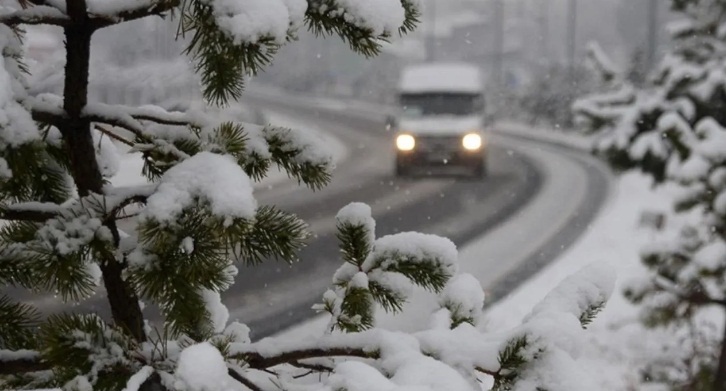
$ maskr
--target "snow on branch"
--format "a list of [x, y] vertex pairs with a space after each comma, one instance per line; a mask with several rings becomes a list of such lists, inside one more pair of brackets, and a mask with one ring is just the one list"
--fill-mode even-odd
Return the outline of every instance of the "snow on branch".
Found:
[[374, 305], [379, 304], [387, 311], [396, 313], [402, 309], [403, 303], [407, 300], [414, 285], [439, 294], [456, 272], [457, 249], [453, 242], [444, 238], [412, 232], [406, 232], [375, 239], [375, 222], [371, 215], [371, 209], [366, 204], [352, 203], [340, 210], [336, 218], [341, 251], [344, 263], [336, 272], [333, 278], [334, 287], [323, 294], [323, 302], [314, 306], [315, 310], [328, 312], [332, 315], [330, 327], [350, 332], [370, 329], [374, 323]]
[[184, 121], [181, 114], [177, 116], [167, 113], [165, 113], [170, 115], [159, 115], [161, 111], [153, 111], [149, 109], [137, 109], [126, 106], [117, 106], [98, 103], [86, 105], [82, 113], [84, 118], [94, 122], [98, 122], [120, 127], [130, 131], [139, 138], [150, 144], [160, 147], [181, 160], [189, 158], [189, 155], [179, 149], [171, 143], [165, 140], [160, 139], [146, 130], [140, 120], [148, 120], [164, 124], [185, 125], [189, 125], [189, 121]]
[[44, 111], [40, 109], [34, 109], [31, 114], [33, 119], [37, 122], [52, 125], [56, 127], [64, 121], [64, 117], [57, 115], [57, 113], [49, 111]]
[[208, 124], [209, 121], [202, 115], [198, 115], [194, 112], [171, 112], [157, 106], [150, 105], [138, 107], [134, 107], [122, 105], [111, 105], [100, 103], [94, 103], [86, 106], [83, 111], [84, 117], [94, 122], [98, 122], [111, 123], [108, 121], [113, 121], [120, 124], [119, 126], [126, 128], [133, 131], [134, 127], [143, 127], [139, 121], [147, 121], [156, 123], [161, 125], [180, 126], [193, 126], [202, 127]]
[[143, 132], [143, 125], [138, 121], [145, 120], [170, 125], [179, 125], [184, 126], [189, 125], [191, 121], [182, 113], [171, 113], [167, 112], [162, 109], [138, 108], [121, 105], [111, 105], [100, 103], [93, 103], [86, 106], [83, 110], [83, 117], [94, 122], [100, 122], [122, 127], [133, 132]]
[[106, 197], [107, 201], [107, 208], [108, 212], [106, 218], [118, 217], [118, 214], [128, 206], [133, 204], [146, 203], [148, 199], [157, 189], [158, 185], [154, 184], [140, 186], [126, 187], [108, 189]]
[[[203, 126], [207, 121], [200, 116], [196, 115], [192, 112], [170, 112], [158, 106], [148, 105], [147, 106], [135, 107], [125, 107], [130, 116], [138, 120], [149, 121], [164, 125], [188, 126], [186, 125]], [[125, 106], [111, 106], [122, 110]]]
[[[40, 134], [23, 102], [27, 95], [25, 78], [22, 71], [23, 67], [19, 59], [22, 53], [22, 42], [11, 27], [0, 24], [0, 87], [0, 134], [0, 151], [4, 151], [6, 147], [16, 147], [39, 140]], [[7, 176], [8, 167], [5, 159], [0, 159], [3, 163], [0, 171], [4, 171], [3, 177]]]
[[[246, 368], [264, 371], [283, 365], [298, 367], [301, 360], [343, 358], [359, 358], [376, 360], [380, 365], [375, 371], [371, 370], [370, 375], [380, 376], [379, 370], [389, 375], [402, 386], [408, 384], [407, 374], [417, 373], [418, 385], [431, 384], [433, 389], [444, 389], [433, 385], [441, 383], [435, 379], [447, 378], [448, 390], [473, 390], [477, 372], [496, 376], [500, 368], [497, 358], [500, 348], [501, 342], [488, 340], [477, 330], [469, 325], [464, 325], [452, 330], [430, 330], [415, 334], [409, 334], [379, 329], [357, 333], [331, 334], [315, 339], [282, 342], [272, 339], [265, 339], [252, 344], [233, 343], [229, 345], [229, 359], [245, 361]], [[313, 371], [333, 372], [334, 376], [343, 375], [343, 368], [353, 361], [330, 362], [323, 367], [313, 364]], [[372, 387], [362, 389], [381, 389]]]
[[32, 119], [38, 122], [52, 125], [57, 127], [64, 122], [67, 117], [67, 114], [63, 108], [63, 97], [53, 94], [45, 93], [37, 96], [28, 98], [26, 102], [31, 108]]
[[612, 270], [605, 265], [593, 264], [592, 265], [571, 276], [562, 282], [539, 303], [525, 320], [525, 322], [538, 316], [555, 313], [565, 313], [581, 319], [589, 311], [597, 307], [601, 307], [606, 303], [613, 291], [615, 282], [615, 276]]
[[232, 2], [221, 0], [213, 0], [208, 2], [213, 12], [215, 22], [224, 33], [233, 38], [236, 43], [246, 43], [255, 44], [265, 39], [271, 39], [280, 44], [284, 44], [288, 38], [291, 27], [301, 25], [304, 17], [307, 6], [305, 0], [255, 0], [243, 2]]
[[0, 206], [0, 219], [5, 220], [27, 221], [42, 222], [55, 217], [64, 209], [58, 204], [51, 203], [29, 202], [19, 203], [7, 206]]
[[309, 0], [309, 6], [306, 13], [306, 21], [312, 31], [318, 34], [337, 35], [347, 42], [351, 49], [366, 56], [372, 56], [378, 54], [381, 49], [381, 42], [387, 40], [395, 31], [403, 32], [411, 30], [418, 20], [418, 6], [412, 2], [396, 0], [380, 0], [373, 2], [364, 2], [352, 0]]
[[715, 298], [710, 296], [707, 292], [702, 289], [694, 289], [684, 290], [680, 288], [673, 282], [666, 279], [661, 276], [654, 276], [653, 281], [656, 288], [669, 293], [679, 298], [679, 299], [695, 305], [718, 305], [726, 308], [726, 299]]
[[95, 28], [103, 28], [111, 25], [155, 15], [160, 15], [170, 11], [174, 8], [180, 6], [180, 0], [139, 0], [131, 2], [125, 2], [113, 0], [87, 0], [87, 8], [92, 17]]
[[49, 369], [49, 365], [45, 362], [41, 360], [40, 353], [35, 351], [27, 350], [4, 350], [0, 349], [0, 375], [13, 375], [23, 373], [35, 372]]
[[249, 379], [241, 374], [238, 370], [229, 367], [228, 372], [229, 376], [236, 380], [242, 384], [246, 387], [253, 391], [263, 391], [263, 389], [258, 386]]
[[250, 368], [263, 370], [285, 364], [293, 364], [303, 360], [318, 358], [351, 357], [378, 359], [401, 355], [421, 356], [426, 355], [438, 357], [445, 361], [449, 357], [461, 358], [462, 349], [471, 354], [470, 370], [478, 370], [474, 367], [479, 367], [483, 370], [492, 372], [497, 369], [496, 359], [498, 345], [471, 338], [482, 335], [472, 327], [463, 327], [455, 330], [431, 330], [412, 335], [399, 332], [378, 329], [354, 333], [330, 334], [314, 339], [281, 342], [273, 339], [265, 339], [252, 344], [232, 343], [229, 348], [229, 358], [243, 360]]
[[593, 68], [598, 72], [600, 77], [606, 82], [611, 82], [618, 76], [620, 72], [598, 42], [594, 41], [589, 43], [587, 50], [587, 59]]
[[375, 359], [379, 358], [379, 352], [375, 350], [367, 350], [363, 347], [348, 346], [342, 346], [322, 348], [312, 346], [304, 348], [292, 349], [288, 351], [282, 352], [278, 355], [267, 356], [259, 352], [253, 351], [249, 351], [237, 352], [233, 357], [244, 361], [248, 364], [249, 368], [262, 370], [285, 364], [291, 364], [306, 359], [332, 357], [353, 357]]
[[[70, 211], [91, 208], [103, 211], [104, 219], [112, 218], [127, 206], [137, 203], [144, 203], [155, 191], [158, 185], [146, 185], [126, 188], [114, 188], [108, 191], [107, 195], [92, 194], [68, 206], [63, 206], [58, 204], [46, 202], [25, 202], [8, 205], [0, 205], [0, 220], [20, 221], [45, 222], [50, 219], [61, 217]], [[102, 208], [97, 208], [96, 205], [102, 205]]]
[[253, 189], [249, 178], [233, 158], [227, 155], [221, 155], [208, 152], [201, 152], [169, 169], [161, 179], [159, 186], [156, 192], [147, 199], [147, 209], [143, 211], [142, 219], [150, 218], [159, 221], [170, 221], [181, 214], [183, 210], [201, 200], [208, 202], [212, 213], [223, 218], [231, 218], [254, 219], [257, 203], [253, 196]]
[[46, 25], [67, 26], [70, 22], [70, 18], [60, 10], [54, 7], [41, 5], [37, 5], [29, 8], [16, 11], [8, 14], [0, 15], [0, 23], [10, 26], [25, 24], [30, 25]]

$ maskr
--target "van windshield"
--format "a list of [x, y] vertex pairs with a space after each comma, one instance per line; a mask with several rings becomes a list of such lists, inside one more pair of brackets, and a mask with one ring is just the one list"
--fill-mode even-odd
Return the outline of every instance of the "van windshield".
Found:
[[402, 94], [400, 97], [400, 103], [403, 109], [403, 113], [404, 117], [410, 117], [437, 116], [441, 115], [460, 116], [470, 115], [480, 113], [483, 109], [483, 100], [480, 94], [448, 93], [418, 93], [416, 94]]

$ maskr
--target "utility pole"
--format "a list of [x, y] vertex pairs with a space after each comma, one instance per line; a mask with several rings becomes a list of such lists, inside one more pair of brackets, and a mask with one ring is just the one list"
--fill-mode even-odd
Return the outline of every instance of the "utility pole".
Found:
[[569, 0], [568, 4], [567, 21], [567, 58], [569, 71], [571, 76], [574, 76], [576, 61], [577, 37], [577, 24], [578, 20], [577, 15], [577, 0]]
[[426, 59], [429, 63], [435, 61], [436, 55], [436, 5], [435, 0], [429, 0], [426, 7], [429, 15], [428, 21], [430, 26], [428, 32], [426, 39]]
[[504, 83], [504, 40], [504, 30], [505, 26], [504, 17], [504, 0], [493, 0], [494, 4], [494, 16], [493, 20], [494, 34], [493, 33], [494, 41], [493, 45], [494, 53], [492, 71], [494, 78], [495, 85], [499, 88], [503, 87]]
[[548, 0], [539, 0], [540, 7], [539, 12], [539, 20], [540, 62], [545, 67], [549, 66], [550, 53], [549, 52], [550, 48], [549, 41], [549, 30], [550, 28], [549, 23], [550, 13]]
[[648, 32], [647, 55], [647, 66], [649, 70], [653, 69], [656, 62], [658, 42], [658, 0], [649, 0], [648, 5]]

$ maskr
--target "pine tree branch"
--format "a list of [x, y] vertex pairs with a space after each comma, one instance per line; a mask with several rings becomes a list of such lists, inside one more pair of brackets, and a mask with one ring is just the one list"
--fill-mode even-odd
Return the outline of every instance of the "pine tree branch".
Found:
[[19, 221], [23, 221], [44, 222], [59, 215], [59, 210], [55, 211], [39, 203], [18, 203], [20, 204], [9, 205], [0, 207], [0, 220]]
[[43, 0], [18, 0], [19, 3], [24, 9], [30, 7], [34, 5], [36, 6], [47, 5], [51, 6], [53, 5], [47, 3], [47, 1]]
[[500, 376], [500, 372], [501, 370], [496, 371], [488, 370], [484, 368], [478, 366], [474, 368], [476, 371], [490, 376], [496, 379]]
[[313, 348], [287, 351], [274, 356], [265, 356], [258, 352], [243, 352], [232, 356], [232, 358], [243, 360], [247, 363], [250, 368], [262, 370], [284, 364], [288, 364], [297, 363], [301, 360], [316, 358], [343, 357], [354, 357], [376, 359], [380, 357], [379, 352], [355, 347], [332, 347], [328, 348]]
[[95, 30], [121, 23], [155, 15], [162, 15], [172, 10], [180, 5], [180, 0], [150, 0], [145, 2], [136, 2], [133, 7], [111, 15], [92, 15], [91, 24]]
[[294, 362], [290, 362], [289, 364], [297, 368], [303, 369], [307, 369], [316, 372], [329, 372], [327, 373], [333, 372], [333, 368], [322, 365], [316, 364], [309, 364], [296, 361]]
[[52, 25], [64, 27], [68, 26], [71, 22], [71, 20], [68, 16], [58, 9], [53, 7], [42, 5], [38, 5], [29, 8], [20, 10], [4, 15], [0, 15], [0, 23], [10, 26], [23, 25]]
[[316, 371], [312, 370], [310, 370], [302, 374], [292, 376], [293, 379], [298, 379], [303, 378], [316, 373]]
[[[154, 116], [156, 115], [149, 113], [143, 114], [145, 113], [132, 113], [132, 118], [139, 120], [154, 122], [158, 124], [164, 125], [179, 126], [187, 126], [192, 125], [191, 121], [187, 120], [181, 119], [176, 120], [171, 117]], [[171, 114], [170, 112], [166, 114]]]
[[[120, 127], [130, 131], [139, 138], [152, 145], [162, 146], [178, 159], [183, 160], [189, 158], [189, 155], [179, 149], [171, 143], [158, 138], [146, 131], [143, 125], [138, 120], [150, 120], [157, 119], [154, 122], [167, 125], [189, 125], [189, 122], [181, 119], [166, 118], [162, 116], [152, 116], [151, 114], [143, 112], [136, 112], [125, 106], [115, 106], [96, 104], [84, 107], [82, 118], [87, 121], [107, 124], [108, 125]], [[139, 118], [134, 118], [135, 113]]]
[[[106, 118], [110, 117], [129, 122], [129, 117], [138, 121], [148, 121], [163, 125], [180, 126], [188, 126], [192, 125], [202, 127], [203, 124], [198, 123], [187, 112], [171, 112], [157, 106], [134, 107], [123, 105], [111, 105], [97, 102], [84, 108], [84, 116], [91, 118]], [[102, 119], [96, 122], [104, 122]]]
[[105, 135], [109, 137], [126, 145], [133, 147], [135, 144], [132, 142], [116, 134], [111, 130], [105, 127], [95, 124], [94, 128]]
[[123, 128], [133, 132], [136, 136], [146, 140], [151, 140], [153, 137], [145, 131], [143, 125], [134, 118], [127, 112], [119, 110], [110, 110], [102, 113], [87, 106], [83, 110], [83, 114], [82, 118], [91, 122], [95, 122], [102, 123]]
[[56, 112], [45, 110], [38, 105], [34, 104], [33, 105], [31, 112], [32, 117], [34, 121], [58, 127], [61, 127], [67, 120], [67, 118], [61, 115]]
[[148, 195], [137, 194], [127, 198], [122, 201], [109, 212], [105, 219], [113, 219], [126, 207], [132, 204], [139, 203], [145, 203], [148, 198]]
[[702, 290], [693, 290], [685, 292], [680, 289], [673, 284], [667, 283], [661, 279], [655, 278], [654, 283], [657, 288], [661, 289], [678, 297], [679, 299], [694, 305], [718, 305], [726, 308], [726, 299], [717, 299], [710, 296]]
[[[59, 205], [50, 203], [26, 202], [8, 205], [0, 205], [0, 220], [20, 221], [44, 222], [50, 219], [57, 217], [61, 214], [63, 208]], [[119, 212], [129, 205], [137, 203], [145, 203], [155, 187], [153, 185], [146, 187], [139, 187], [143, 190], [139, 192], [128, 192], [121, 196], [111, 194], [110, 196], [114, 201], [114, 207], [105, 215], [105, 220], [113, 219]]]
[[[51, 366], [46, 362], [41, 359], [39, 354], [28, 354], [24, 353], [20, 354], [13, 354], [21, 352], [5, 351], [0, 351], [0, 375], [11, 375], [41, 371], [51, 369]], [[7, 357], [11, 357], [8, 360]]]
[[238, 372], [232, 368], [228, 368], [228, 375], [242, 384], [246, 387], [253, 391], [263, 391], [263, 389], [255, 384], [250, 380], [243, 376]]
[[38, 211], [24, 210], [2, 210], [0, 213], [0, 220], [17, 221], [23, 221], [44, 222], [56, 216], [56, 215], [51, 213]]

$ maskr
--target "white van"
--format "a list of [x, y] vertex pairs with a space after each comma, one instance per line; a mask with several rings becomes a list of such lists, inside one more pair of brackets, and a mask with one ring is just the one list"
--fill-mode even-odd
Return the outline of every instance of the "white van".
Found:
[[396, 116], [389, 118], [389, 126], [395, 131], [396, 159], [396, 175], [400, 176], [410, 174], [413, 167], [434, 165], [445, 166], [462, 166], [469, 169], [474, 176], [483, 177], [486, 173], [486, 151], [487, 147], [483, 132], [485, 123], [483, 82], [479, 68], [470, 64], [448, 63], [430, 63], [407, 67], [402, 73], [398, 90], [399, 110]]

